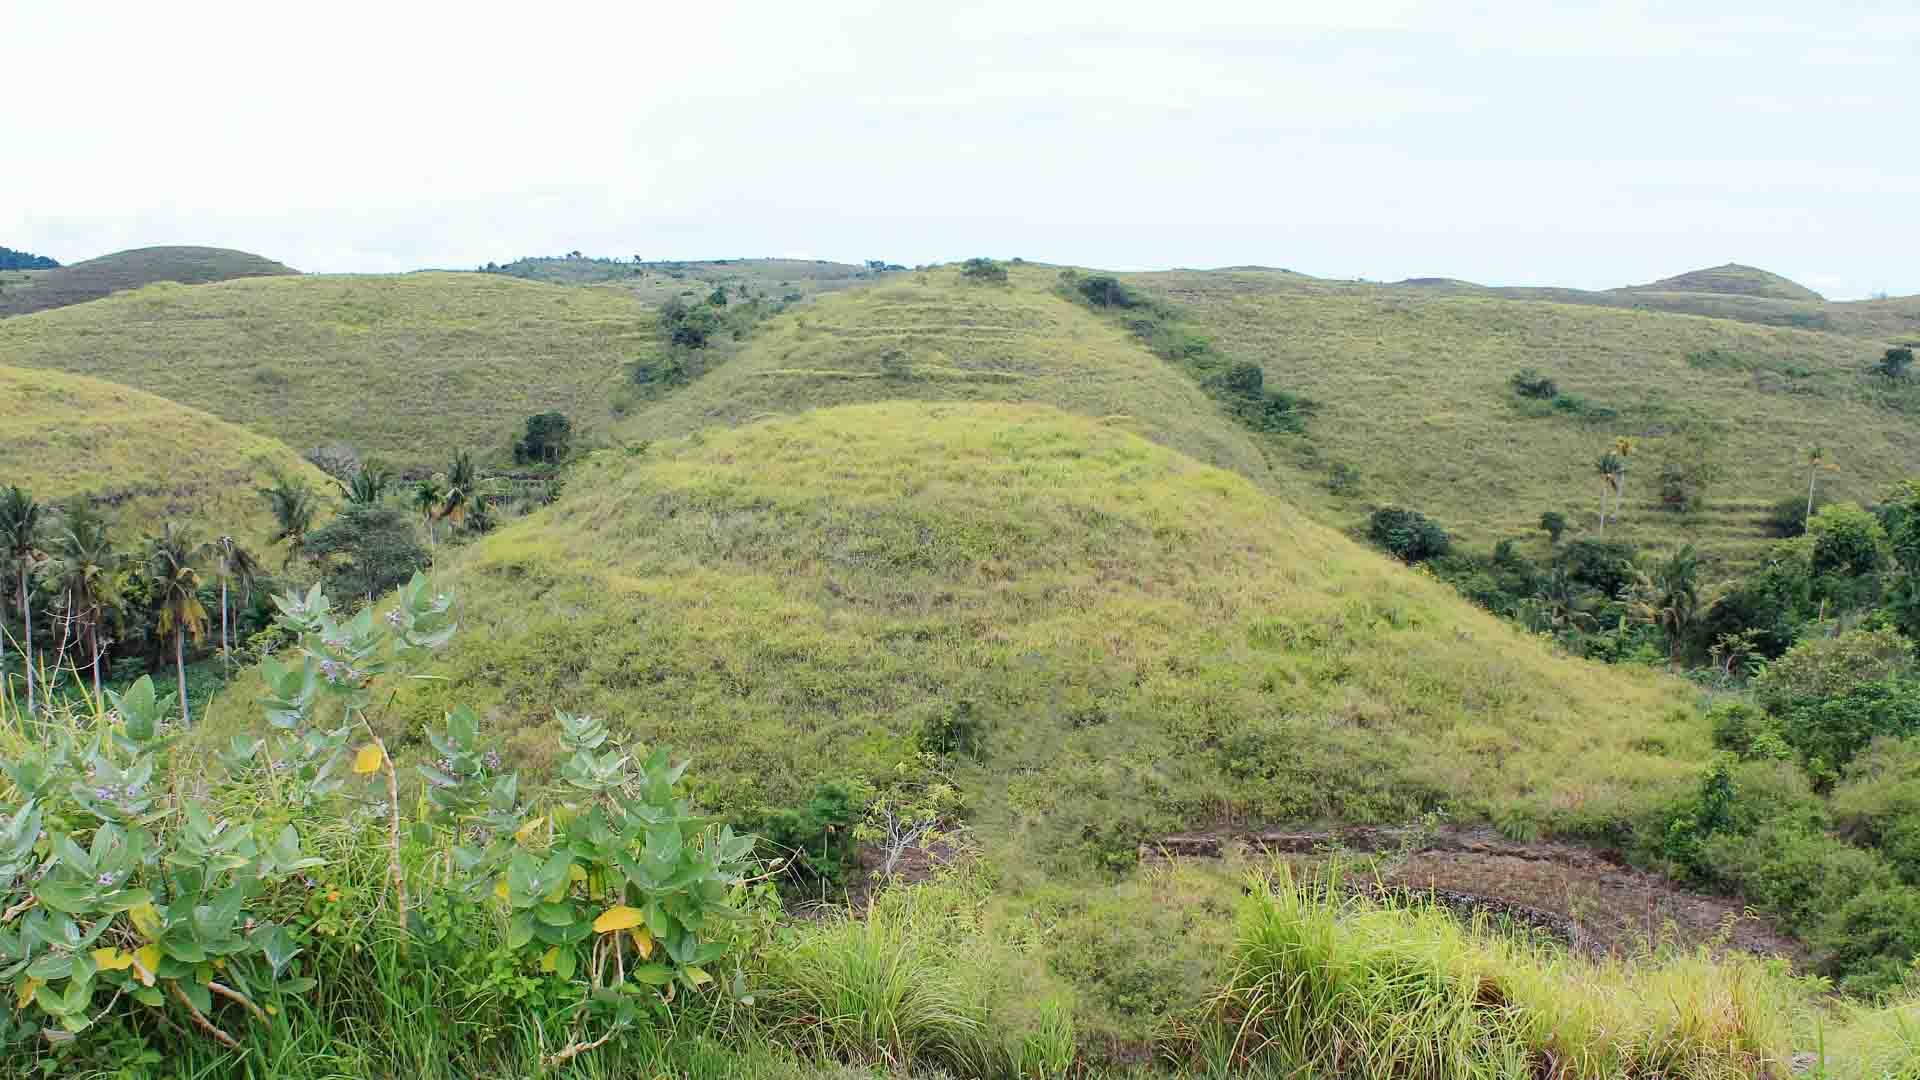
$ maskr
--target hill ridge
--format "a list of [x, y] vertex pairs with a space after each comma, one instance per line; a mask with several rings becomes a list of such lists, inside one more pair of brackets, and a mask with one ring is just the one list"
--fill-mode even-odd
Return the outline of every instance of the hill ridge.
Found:
[[183, 245], [165, 245], [126, 250], [48, 270], [34, 271], [0, 289], [0, 317], [18, 316], [87, 302], [167, 280], [188, 286], [248, 277], [294, 275], [299, 271], [262, 256], [232, 249]]

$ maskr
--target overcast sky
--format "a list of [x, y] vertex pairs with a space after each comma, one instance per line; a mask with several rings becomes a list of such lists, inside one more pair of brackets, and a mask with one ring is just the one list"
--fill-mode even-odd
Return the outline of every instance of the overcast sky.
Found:
[[1733, 260], [1767, 267], [1837, 298], [1920, 292], [1920, 6], [1910, 0], [1413, 3], [1409, 0], [782, 2], [459, 4], [88, 3], [0, 0], [0, 243], [74, 261], [136, 245], [191, 243], [246, 248], [310, 271], [394, 271], [568, 251], [667, 259], [775, 255], [920, 263], [986, 254], [1123, 269], [1261, 264], [1338, 277], [1456, 276], [1489, 283], [1612, 287]]

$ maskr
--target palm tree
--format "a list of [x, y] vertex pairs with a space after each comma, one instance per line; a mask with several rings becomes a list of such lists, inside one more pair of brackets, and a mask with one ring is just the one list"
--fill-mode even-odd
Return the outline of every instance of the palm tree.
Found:
[[468, 509], [477, 497], [477, 477], [471, 454], [467, 451], [461, 450], [456, 452], [446, 478], [446, 485], [442, 495], [438, 516], [457, 525], [464, 521]]
[[1608, 518], [1607, 511], [1607, 495], [1618, 491], [1616, 477], [1624, 472], [1624, 462], [1616, 452], [1611, 450], [1602, 454], [1596, 461], [1596, 471], [1602, 480], [1603, 486], [1600, 510], [1598, 535], [1604, 536], [1604, 528]]
[[28, 714], [33, 714], [35, 693], [31, 608], [30, 598], [33, 566], [43, 553], [39, 547], [43, 508], [25, 490], [13, 485], [0, 498], [0, 550], [10, 561], [17, 577], [17, 596], [25, 630], [23, 658], [26, 675], [26, 707]]
[[197, 643], [202, 638], [208, 619], [203, 606], [198, 599], [199, 573], [195, 565], [205, 547], [193, 539], [188, 531], [168, 521], [161, 535], [150, 540], [147, 555], [147, 572], [155, 587], [160, 633], [173, 632], [179, 693], [184, 727], [191, 723], [184, 667], [184, 643], [189, 633]]
[[53, 544], [55, 584], [66, 597], [69, 618], [80, 621], [89, 651], [93, 693], [96, 706], [101, 702], [101, 659], [104, 652], [100, 632], [109, 608], [115, 604], [114, 576], [122, 557], [113, 545], [106, 519], [82, 499], [76, 499], [68, 508]]
[[276, 472], [271, 487], [259, 489], [261, 495], [267, 499], [276, 523], [276, 531], [270, 543], [287, 543], [287, 554], [282, 568], [288, 566], [304, 549], [307, 534], [312, 528], [318, 509], [318, 502], [311, 488], [303, 481]]
[[1808, 449], [1806, 456], [1809, 467], [1809, 490], [1806, 513], [1806, 519], [1810, 525], [1814, 510], [1815, 490], [1818, 469], [1826, 454], [1823, 446], [1815, 445]]
[[1660, 626], [1668, 635], [1670, 646], [1670, 661], [1677, 657], [1681, 648], [1697, 623], [1703, 606], [1699, 585], [1701, 561], [1693, 545], [1688, 543], [1651, 573], [1640, 570], [1634, 592], [1637, 597], [1631, 605], [1635, 613]]
[[223, 656], [230, 671], [232, 645], [229, 634], [229, 584], [238, 581], [242, 590], [249, 594], [260, 569], [260, 565], [253, 555], [238, 544], [231, 535], [222, 535], [214, 544], [215, 572], [220, 579], [221, 591], [220, 609], [221, 613], [220, 643]]
[[371, 506], [378, 502], [391, 480], [391, 473], [383, 466], [375, 462], [369, 462], [353, 475], [351, 482], [340, 483], [348, 502], [355, 505]]
[[435, 541], [435, 516], [443, 498], [443, 490], [436, 478], [430, 477], [421, 480], [417, 483], [414, 493], [414, 506], [421, 511], [429, 534], [430, 549]]
[[1615, 492], [1615, 519], [1618, 520], [1624, 497], [1624, 485], [1628, 467], [1628, 460], [1634, 451], [1634, 443], [1632, 439], [1624, 436], [1616, 438], [1614, 453], [1618, 460], [1618, 468], [1613, 477]]

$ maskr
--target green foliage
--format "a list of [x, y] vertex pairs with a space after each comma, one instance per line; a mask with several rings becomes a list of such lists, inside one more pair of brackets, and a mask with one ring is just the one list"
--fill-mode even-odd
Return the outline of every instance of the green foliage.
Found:
[[1890, 382], [1903, 382], [1909, 379], [1914, 360], [1914, 349], [1908, 346], [1888, 347], [1874, 367], [1874, 372]]
[[328, 591], [350, 598], [362, 599], [384, 595], [429, 566], [428, 552], [419, 544], [411, 515], [398, 507], [350, 503], [340, 514], [305, 538], [304, 550], [319, 566]]
[[1909, 738], [1878, 738], [1848, 765], [1832, 796], [1832, 813], [1842, 835], [1852, 841], [1872, 847], [1887, 859], [1905, 884], [1920, 885], [1920, 740]]
[[1557, 511], [1546, 511], [1541, 514], [1539, 521], [1539, 528], [1547, 533], [1551, 545], [1558, 545], [1568, 526], [1568, 522], [1564, 514]]
[[1657, 472], [1657, 483], [1662, 505], [1669, 510], [1682, 513], [1697, 513], [1705, 509], [1707, 492], [1724, 477], [1725, 471], [1720, 461], [1718, 446], [1713, 439], [1698, 436], [1669, 441]]
[[513, 446], [515, 463], [553, 463], [563, 461], [570, 455], [573, 436], [572, 423], [563, 412], [551, 411], [529, 416], [526, 420], [525, 433]]
[[0, 270], [14, 271], [23, 270], [42, 270], [58, 268], [61, 264], [52, 258], [0, 246]]
[[1831, 637], [1815, 637], [1797, 644], [1769, 666], [1754, 683], [1756, 701], [1771, 713], [1782, 716], [1847, 694], [1857, 688], [1907, 674], [1914, 668], [1913, 645], [1900, 635], [1887, 629], [1862, 630]]
[[1509, 377], [1509, 384], [1514, 393], [1524, 398], [1543, 400], [1551, 400], [1559, 396], [1559, 390], [1553, 379], [1530, 367], [1517, 371]]
[[1115, 277], [1103, 275], [1091, 275], [1080, 280], [1077, 287], [1081, 295], [1092, 305], [1103, 308], [1135, 308], [1143, 305], [1145, 301]]
[[1426, 561], [1446, 554], [1450, 546], [1448, 534], [1440, 525], [1416, 511], [1395, 507], [1384, 507], [1376, 510], [1370, 515], [1367, 533], [1369, 541], [1402, 561], [1411, 564]]
[[1003, 265], [989, 258], [977, 257], [966, 260], [961, 266], [960, 277], [965, 281], [982, 284], [1006, 284], [1009, 279], [1008, 271]]
[[1705, 718], [1711, 730], [1715, 747], [1732, 753], [1744, 760], [1777, 760], [1791, 756], [1792, 750], [1782, 734], [1778, 720], [1756, 706], [1743, 701], [1735, 700], [1720, 703], [1709, 710]]
[[1812, 540], [1812, 570], [1813, 574], [1855, 578], [1874, 573], [1891, 562], [1891, 553], [1885, 529], [1879, 519], [1856, 504], [1842, 502], [1820, 507], [1807, 523], [1807, 531]]
[[1590, 539], [1581, 539], [1565, 545], [1556, 558], [1556, 566], [1563, 568], [1571, 582], [1609, 599], [1616, 598], [1635, 583], [1636, 548], [1628, 542]]
[[785, 878], [802, 888], [816, 884], [841, 886], [855, 865], [855, 826], [865, 811], [864, 784], [825, 781], [816, 788], [801, 808], [771, 810], [754, 823], [754, 831], [770, 848], [783, 853]]
[[1784, 710], [1780, 732], [1783, 739], [1799, 753], [1814, 778], [1827, 783], [1876, 737], [1906, 737], [1920, 732], [1920, 680], [1899, 677], [1855, 685], [1831, 695], [1804, 700]]
[[1241, 362], [1228, 366], [1219, 378], [1219, 392], [1233, 414], [1253, 430], [1279, 434], [1304, 432], [1306, 419], [1313, 411], [1313, 404], [1294, 395], [1264, 388], [1264, 372], [1257, 364]]

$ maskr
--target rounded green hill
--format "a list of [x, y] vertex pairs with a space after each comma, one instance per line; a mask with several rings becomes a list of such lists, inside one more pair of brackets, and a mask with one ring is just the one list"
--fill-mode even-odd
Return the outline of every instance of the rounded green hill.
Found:
[[298, 274], [293, 269], [265, 257], [231, 249], [188, 246], [160, 246], [123, 251], [63, 267], [32, 273], [23, 284], [11, 285], [0, 293], [0, 318], [83, 303], [116, 293], [160, 282], [200, 284], [240, 278]]
[[44, 503], [84, 494], [111, 510], [123, 534], [155, 529], [166, 519], [178, 520], [204, 535], [228, 532], [262, 549], [271, 532], [271, 518], [256, 489], [274, 470], [306, 480], [318, 490], [332, 487], [326, 477], [283, 444], [154, 395], [104, 381], [54, 372], [0, 366], [0, 479], [25, 488]]

